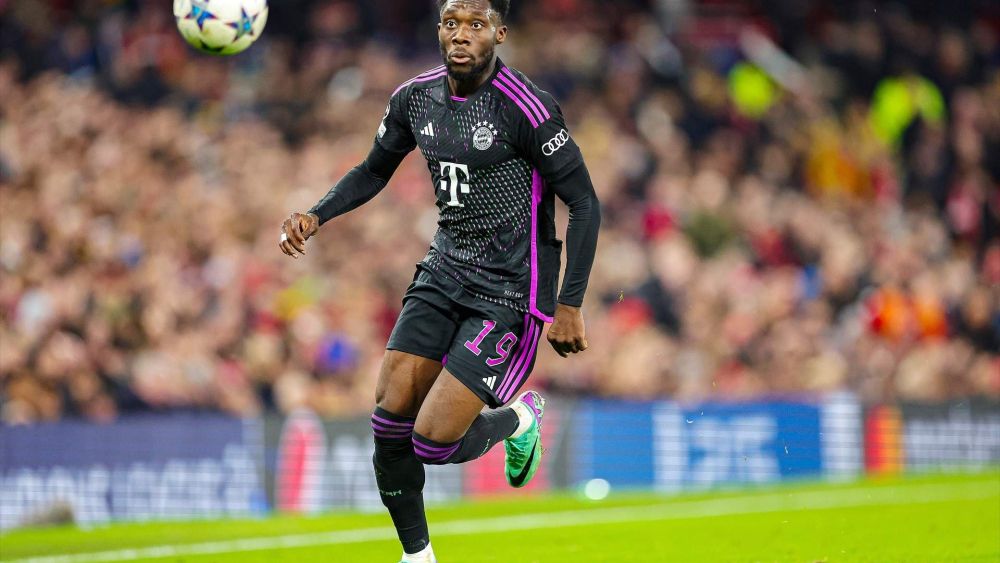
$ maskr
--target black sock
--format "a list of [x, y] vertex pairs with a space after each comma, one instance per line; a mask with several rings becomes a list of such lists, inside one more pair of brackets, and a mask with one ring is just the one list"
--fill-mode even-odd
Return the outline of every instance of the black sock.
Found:
[[497, 443], [512, 435], [517, 428], [519, 421], [516, 412], [509, 407], [479, 414], [466, 433], [459, 441], [448, 444], [435, 442], [413, 432], [413, 446], [416, 459], [423, 463], [436, 465], [454, 463], [461, 463], [479, 458]]
[[388, 510], [395, 526], [400, 541], [406, 553], [418, 553], [430, 543], [422, 494], [425, 478], [423, 465], [414, 454], [411, 438], [415, 418], [397, 416], [376, 406], [372, 419], [375, 445], [373, 463], [381, 500]]

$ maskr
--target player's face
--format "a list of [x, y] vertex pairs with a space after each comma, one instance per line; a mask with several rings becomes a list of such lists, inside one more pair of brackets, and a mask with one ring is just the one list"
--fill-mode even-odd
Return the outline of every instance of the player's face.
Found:
[[487, 69], [493, 60], [495, 46], [504, 42], [507, 28], [501, 24], [499, 15], [492, 9], [489, 0], [449, 0], [442, 9], [440, 22], [438, 26], [440, 48], [450, 75], [457, 80], [465, 80], [477, 77]]

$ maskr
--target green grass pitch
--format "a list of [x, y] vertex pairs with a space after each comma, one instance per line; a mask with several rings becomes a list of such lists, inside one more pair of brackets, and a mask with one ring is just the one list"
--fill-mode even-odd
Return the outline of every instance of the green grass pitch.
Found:
[[[797, 484], [745, 490], [668, 496], [638, 493], [614, 494], [600, 502], [569, 495], [508, 498], [430, 508], [431, 539], [440, 562], [546, 563], [551, 562], [929, 562], [1000, 562], [1000, 470], [985, 473], [868, 481], [846, 484]], [[87, 531], [71, 527], [15, 531], [0, 536], [0, 560], [39, 563], [85, 563], [102, 561], [221, 562], [397, 562], [400, 551], [386, 514], [332, 514], [315, 517], [276, 517], [239, 521], [207, 521], [111, 525]]]

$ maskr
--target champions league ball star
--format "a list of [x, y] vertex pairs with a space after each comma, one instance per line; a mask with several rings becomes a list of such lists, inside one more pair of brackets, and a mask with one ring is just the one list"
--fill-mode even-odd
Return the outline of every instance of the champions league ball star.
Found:
[[244, 51], [260, 36], [266, 24], [268, 13], [267, 0], [174, 0], [174, 13], [178, 30], [187, 43], [203, 52], [216, 55], [232, 55]]

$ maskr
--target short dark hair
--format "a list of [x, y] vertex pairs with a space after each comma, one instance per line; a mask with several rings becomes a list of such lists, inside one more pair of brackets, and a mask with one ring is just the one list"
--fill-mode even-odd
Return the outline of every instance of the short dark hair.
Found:
[[[506, 21], [510, 6], [510, 0], [489, 0], [491, 8], [499, 14], [502, 22]], [[443, 9], [448, 0], [438, 0], [438, 6], [439, 12]]]

